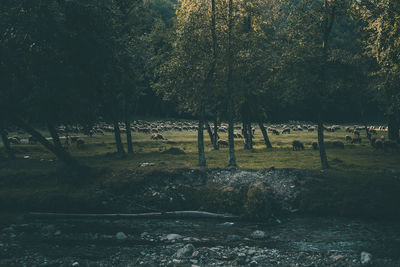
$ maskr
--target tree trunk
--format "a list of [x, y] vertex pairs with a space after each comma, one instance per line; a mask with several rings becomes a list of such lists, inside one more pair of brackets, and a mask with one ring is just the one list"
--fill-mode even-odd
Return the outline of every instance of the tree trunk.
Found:
[[210, 140], [212, 145], [214, 145], [214, 140], [212, 131], [210, 126], [208, 122], [205, 122], [205, 126], [207, 130]]
[[324, 139], [324, 134], [323, 132], [324, 130], [322, 121], [319, 121], [318, 124], [318, 141], [320, 156], [321, 161], [321, 165], [322, 169], [327, 169], [331, 167], [329, 166], [326, 152], [325, 148]]
[[234, 125], [233, 121], [234, 117], [234, 109], [232, 95], [233, 86], [232, 85], [232, 57], [231, 53], [232, 31], [232, 22], [233, 0], [229, 0], [228, 5], [228, 35], [227, 56], [228, 54], [227, 63], [227, 84], [228, 106], [228, 131], [229, 153], [229, 166], [237, 167], [234, 146], [234, 135], [233, 137], [234, 129]]
[[88, 169], [88, 167], [84, 165], [83, 165], [75, 159], [67, 152], [61, 147], [55, 146], [44, 137], [37, 131], [26, 122], [23, 120], [17, 117], [13, 117], [13, 121], [16, 125], [17, 126], [24, 130], [45, 147], [56, 155], [58, 159], [59, 159], [67, 165], [72, 167], [76, 170], [81, 170]]
[[126, 130], [127, 144], [127, 148], [128, 154], [133, 154], [133, 146], [132, 141], [131, 128], [131, 124], [129, 119], [126, 119], [125, 123], [126, 125]]
[[388, 127], [388, 135], [389, 139], [393, 141], [398, 142], [400, 141], [399, 136], [399, 122], [394, 114], [389, 116]]
[[214, 140], [213, 142], [214, 150], [218, 150], [219, 148], [218, 143], [217, 145], [218, 137], [218, 125], [217, 116], [215, 116], [214, 125], [213, 141]]
[[267, 131], [264, 126], [262, 122], [259, 122], [258, 124], [263, 135], [264, 141], [267, 148], [272, 148], [272, 146], [269, 139]]
[[63, 149], [62, 145], [59, 138], [58, 134], [53, 124], [49, 122], [47, 123], [47, 127], [49, 131], [53, 141], [55, 147], [59, 149]]
[[199, 114], [198, 133], [198, 149], [199, 161], [199, 165], [203, 167], [206, 166], [206, 162], [204, 148], [204, 109], [205, 108], [201, 107], [200, 116]]
[[125, 153], [123, 145], [121, 139], [121, 134], [119, 126], [118, 121], [114, 121], [113, 123], [114, 129], [115, 140], [116, 142], [117, 152], [122, 155], [126, 154]]
[[11, 148], [10, 143], [8, 139], [8, 135], [5, 129], [0, 129], [1, 136], [3, 144], [5, 148], [5, 150], [9, 158], [15, 158], [15, 154], [13, 152]]
[[248, 122], [247, 126], [248, 134], [248, 149], [253, 149], [253, 136], [251, 122]]
[[242, 127], [242, 131], [244, 142], [244, 148], [245, 150], [249, 149], [248, 138], [248, 134], [247, 123], [244, 121], [243, 120]]

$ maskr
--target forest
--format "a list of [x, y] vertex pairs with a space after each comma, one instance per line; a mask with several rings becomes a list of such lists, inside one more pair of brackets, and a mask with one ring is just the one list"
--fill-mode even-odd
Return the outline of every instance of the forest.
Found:
[[[215, 265], [276, 266], [357, 266], [361, 265], [398, 266], [400, 227], [390, 223], [400, 218], [400, 98], [400, 2], [394, 0], [38, 0], [0, 0], [0, 238], [9, 241], [0, 244], [0, 266], [38, 266], [50, 256], [52, 266], [90, 266], [89, 261], [98, 266], [204, 266]], [[109, 251], [86, 258], [84, 251], [93, 249], [79, 243], [81, 231], [90, 228], [90, 220], [97, 218], [99, 239], [92, 242], [107, 243], [109, 233], [118, 240]], [[187, 232], [180, 237], [168, 235], [167, 225], [157, 227], [150, 222], [153, 218], [168, 221], [176, 232], [182, 229], [174, 219], [185, 221]], [[313, 235], [315, 243], [301, 246], [287, 240], [306, 237], [315, 223], [323, 236]], [[144, 245], [144, 251], [136, 251], [136, 245], [132, 245], [134, 259], [117, 258], [117, 250], [129, 243]], [[207, 233], [214, 236], [185, 240], [184, 236], [203, 235], [210, 226], [208, 218], [235, 223], [231, 229], [221, 223]], [[138, 220], [137, 229], [125, 221], [118, 221], [113, 224], [122, 230], [115, 236], [106, 222], [116, 220]], [[75, 258], [67, 253], [63, 241], [77, 243]], [[335, 241], [330, 231], [337, 231], [339, 238], [348, 238], [355, 242], [344, 248], [345, 240]], [[62, 247], [59, 254], [50, 252], [48, 242], [55, 242]], [[23, 248], [34, 239], [39, 239], [36, 258], [34, 249]], [[272, 240], [269, 235], [259, 237], [271, 226], [278, 240]], [[272, 245], [282, 256], [263, 252], [263, 248]], [[284, 232], [298, 225], [303, 237]], [[383, 221], [373, 233], [369, 219]], [[186, 217], [199, 218], [199, 232]], [[40, 231], [39, 237], [25, 229], [25, 224]], [[22, 249], [30, 255], [28, 261], [19, 256]], [[345, 224], [361, 230], [349, 234]], [[302, 252], [306, 256], [290, 255], [291, 251]], [[337, 226], [329, 220], [329, 215], [337, 219]], [[210, 255], [207, 246], [218, 247]], [[166, 245], [172, 252], [160, 252]], [[304, 248], [316, 246], [316, 253]], [[160, 236], [148, 234], [151, 228]], [[363, 230], [371, 241], [364, 241]], [[246, 245], [255, 251], [241, 250]], [[138, 230], [147, 233], [136, 237]]]

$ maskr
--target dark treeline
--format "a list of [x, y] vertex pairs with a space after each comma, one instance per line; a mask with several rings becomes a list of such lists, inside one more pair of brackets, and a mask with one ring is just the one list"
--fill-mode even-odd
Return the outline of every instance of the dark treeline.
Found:
[[[65, 163], [80, 167], [79, 163], [61, 146], [56, 126], [78, 124], [88, 128], [101, 120], [113, 125], [118, 153], [126, 154], [118, 122], [124, 122], [127, 130], [127, 153], [133, 153], [129, 122], [140, 116], [175, 117], [195, 118], [199, 120], [198, 139], [200, 165], [206, 165], [204, 154], [204, 128], [208, 131], [216, 149], [215, 127], [222, 121], [228, 121], [229, 145], [229, 165], [236, 165], [233, 137], [233, 122], [242, 122], [247, 148], [251, 149], [251, 125], [288, 120], [312, 121], [318, 124], [318, 138], [322, 167], [330, 168], [324, 147], [323, 123], [357, 121], [363, 124], [378, 120], [388, 123], [390, 140], [399, 142], [400, 106], [400, 27], [400, 2], [388, 0], [279, 0], [274, 1], [212, 0], [189, 1], [157, 0], [52, 0], [42, 1], [20, 0], [3, 0], [0, 9], [0, 131], [5, 139], [9, 127], [18, 127], [29, 133]], [[47, 141], [37, 129], [37, 125], [48, 128], [53, 140]], [[263, 130], [264, 138], [268, 140], [267, 132]]]

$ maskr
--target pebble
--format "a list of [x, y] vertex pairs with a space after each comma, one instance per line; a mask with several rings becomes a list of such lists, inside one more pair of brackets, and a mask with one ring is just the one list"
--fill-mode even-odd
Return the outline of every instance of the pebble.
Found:
[[122, 232], [118, 232], [115, 236], [118, 240], [123, 240], [127, 239], [127, 235], [126, 234]]
[[241, 237], [237, 235], [228, 235], [226, 239], [228, 241], [240, 241], [241, 239]]
[[371, 263], [372, 257], [372, 255], [370, 253], [366, 252], [361, 252], [360, 260], [362, 265], [365, 265]]
[[181, 248], [177, 251], [176, 256], [179, 258], [185, 258], [190, 257], [193, 253], [195, 249], [193, 245], [192, 244], [188, 244], [186, 245], [182, 248]]
[[263, 239], [265, 236], [265, 232], [260, 230], [255, 230], [257, 231], [252, 232], [251, 237], [255, 239]]
[[166, 239], [171, 241], [174, 240], [182, 239], [183, 237], [181, 235], [177, 234], [168, 234], [166, 237]]

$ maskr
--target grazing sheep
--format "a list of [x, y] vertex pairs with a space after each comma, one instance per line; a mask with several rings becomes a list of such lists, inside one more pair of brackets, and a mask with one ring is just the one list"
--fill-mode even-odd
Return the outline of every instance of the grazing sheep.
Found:
[[21, 143], [19, 139], [15, 137], [8, 137], [8, 140], [10, 144], [20, 144]]
[[167, 140], [167, 139], [163, 137], [164, 136], [158, 133], [154, 133], [151, 135], [151, 139], [154, 140]]
[[37, 141], [33, 136], [29, 136], [28, 139], [28, 143], [31, 144], [36, 144], [37, 142]]
[[360, 134], [360, 131], [358, 130], [354, 130], [353, 134], [358, 136], [359, 138]]
[[278, 130], [274, 129], [273, 128], [272, 133], [276, 135], [280, 135], [280, 132]]
[[345, 136], [345, 140], [351, 142], [353, 139], [351, 136], [347, 135]]
[[336, 148], [340, 148], [344, 149], [344, 143], [341, 141], [333, 141], [332, 144], [333, 147]]
[[233, 138], [238, 138], [242, 139], [243, 137], [240, 133], [236, 132], [234, 132], [233, 136], [235, 137]]
[[72, 136], [70, 137], [71, 143], [77, 142], [76, 141], [80, 138], [76, 136]]
[[83, 147], [85, 143], [85, 141], [84, 140], [79, 138], [79, 139], [76, 140], [76, 146], [79, 148]]
[[308, 132], [312, 132], [315, 131], [315, 127], [309, 127], [308, 130]]
[[229, 145], [227, 141], [220, 139], [217, 141], [217, 144], [220, 146], [226, 146], [227, 147]]
[[293, 150], [304, 150], [304, 146], [302, 142], [298, 140], [294, 140], [292, 143], [293, 146]]
[[351, 144], [353, 144], [357, 143], [361, 144], [361, 140], [362, 142], [361, 137], [355, 137], [357, 138], [353, 138], [353, 141], [352, 139]]
[[389, 140], [385, 140], [387, 141], [383, 141], [383, 146], [384, 150], [398, 151], [399, 149], [399, 148], [396, 142]]
[[286, 133], [290, 134], [290, 130], [292, 130], [290, 128], [286, 128], [282, 130], [282, 134]]
[[377, 149], [383, 149], [384, 147], [384, 141], [377, 139], [376, 139], [373, 146]]
[[316, 141], [312, 142], [312, 146], [313, 150], [317, 150], [318, 148], [318, 143], [319, 142]]

